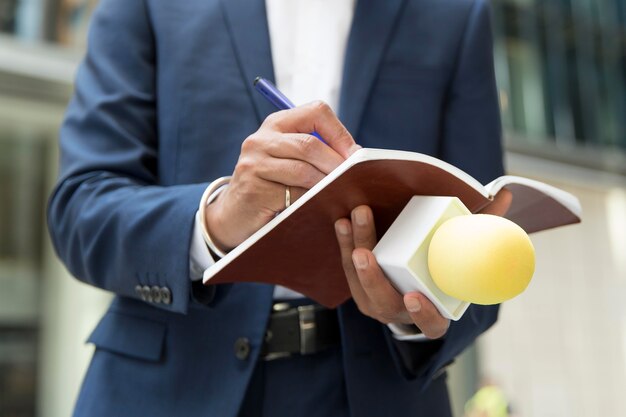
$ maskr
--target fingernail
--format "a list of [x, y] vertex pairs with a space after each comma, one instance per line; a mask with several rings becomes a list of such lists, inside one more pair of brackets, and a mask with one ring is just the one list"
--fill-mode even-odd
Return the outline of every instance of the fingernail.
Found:
[[355, 220], [358, 226], [364, 226], [367, 224], [368, 218], [367, 220], [367, 215], [365, 210], [366, 209], [360, 208], [355, 211]]
[[421, 309], [421, 304], [419, 300], [415, 298], [406, 298], [405, 303], [405, 305], [408, 311], [414, 313], [418, 313]]
[[359, 269], [363, 269], [367, 268], [368, 264], [368, 260], [366, 255], [362, 253], [358, 252], [354, 252], [352, 256], [355, 266]]
[[340, 222], [336, 223], [336, 229], [339, 234], [343, 235], [347, 235], [349, 234], [349, 230], [347, 226], [344, 222]]

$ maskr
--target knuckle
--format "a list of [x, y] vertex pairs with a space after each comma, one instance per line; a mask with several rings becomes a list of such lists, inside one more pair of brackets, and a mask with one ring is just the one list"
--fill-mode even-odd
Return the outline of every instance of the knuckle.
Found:
[[330, 106], [325, 102], [321, 100], [316, 100], [311, 103], [311, 105], [316, 112], [325, 113], [332, 113], [332, 110]]
[[255, 164], [252, 158], [244, 156], [241, 156], [238, 161], [235, 170], [238, 172], [248, 172], [253, 170], [255, 166]]
[[349, 142], [353, 142], [354, 140], [352, 136], [348, 130], [341, 122], [337, 120], [337, 123], [334, 124], [334, 135], [336, 139], [342, 142], [349, 143]]
[[286, 167], [287, 174], [298, 182], [300, 186], [304, 188], [309, 189], [317, 183], [318, 179], [314, 171], [311, 167], [304, 163], [297, 161], [293, 161], [288, 163]]
[[422, 331], [427, 338], [432, 339], [438, 339], [442, 337], [446, 334], [447, 330], [447, 326], [443, 327], [440, 326]]
[[301, 172], [302, 168], [299, 162], [295, 160], [289, 160], [289, 161], [285, 163], [285, 171], [289, 178], [299, 178], [303, 175], [302, 174]]
[[439, 337], [443, 337], [448, 331], [449, 327], [449, 321], [447, 321], [445, 325], [441, 327], [441, 329]]
[[352, 137], [350, 133], [345, 126], [342, 125], [338, 127], [339, 131], [337, 135], [338, 137], [343, 138], [347, 140], [352, 140]]
[[443, 336], [443, 334], [437, 331], [427, 331], [429, 332], [424, 332], [424, 335], [429, 339], [434, 340], [438, 339]]
[[352, 262], [349, 257], [343, 256], [342, 259], [342, 266], [345, 273], [352, 273], [352, 271], [353, 267]]
[[393, 322], [394, 321], [393, 317], [389, 314], [389, 312], [384, 309], [377, 309], [376, 312], [376, 316], [377, 320], [385, 324], [388, 324]]
[[276, 112], [269, 114], [265, 119], [262, 126], [266, 126], [272, 128], [278, 126], [283, 117], [280, 112]]
[[247, 153], [256, 149], [261, 145], [262, 139], [257, 133], [256, 133], [249, 136], [242, 142], [241, 149], [241, 153]]
[[310, 153], [315, 149], [313, 149], [316, 144], [313, 141], [314, 137], [309, 135], [301, 135], [296, 137], [296, 141], [298, 145], [299, 151], [300, 151], [302, 155], [310, 155]]
[[305, 188], [309, 189], [313, 187], [320, 180], [316, 174], [312, 169], [301, 170], [301, 181]]
[[425, 327], [422, 327], [421, 329], [424, 336], [429, 339], [436, 339], [434, 332], [430, 329]]

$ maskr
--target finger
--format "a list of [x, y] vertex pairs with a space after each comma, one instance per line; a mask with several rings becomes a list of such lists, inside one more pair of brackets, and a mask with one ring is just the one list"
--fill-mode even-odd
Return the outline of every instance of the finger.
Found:
[[[215, 202], [207, 207], [207, 217], [217, 220], [211, 222], [209, 228], [213, 237], [220, 242], [222, 248], [234, 248], [274, 217], [277, 211], [284, 209], [284, 194], [285, 186], [258, 178], [251, 175], [243, 175], [241, 176], [234, 176], [229, 186], [223, 191]], [[230, 220], [229, 216], [236, 216], [234, 221], [223, 221]], [[281, 194], [283, 200], [279, 202]], [[214, 213], [210, 217], [208, 213]]]
[[420, 293], [414, 292], [404, 294], [404, 303], [414, 324], [417, 325], [425, 336], [432, 339], [436, 339], [444, 336], [448, 329], [450, 324], [450, 320], [442, 316], [434, 305], [427, 297]]
[[284, 190], [283, 195], [278, 197], [283, 199], [279, 203], [281, 207], [277, 212], [283, 211], [292, 205], [308, 190], [303, 188], [286, 186], [282, 185]]
[[360, 248], [373, 249], [375, 246], [377, 241], [375, 228], [372, 211], [368, 206], [359, 206], [351, 212], [354, 244], [356, 248]]
[[290, 196], [290, 205], [292, 204], [304, 195], [308, 190], [308, 189], [297, 187], [290, 186], [289, 188]]
[[355, 269], [352, 257], [352, 253], [354, 249], [354, 244], [352, 234], [352, 228], [350, 220], [344, 218], [336, 221], [335, 226], [336, 236], [340, 249], [342, 264], [351, 293], [356, 303], [362, 311], [366, 309], [369, 302], [369, 300], [359, 282]]
[[309, 163], [300, 160], [290, 159], [268, 158], [255, 167], [256, 175], [260, 178], [287, 186], [298, 187], [309, 189], [311, 188], [325, 177], [325, 174]]
[[381, 269], [371, 251], [363, 248], [356, 248], [352, 254], [353, 261], [360, 285], [370, 301], [370, 311], [376, 319], [385, 323], [405, 323], [410, 322], [402, 297], [390, 283]]
[[284, 133], [306, 133], [317, 132], [331, 148], [338, 152], [344, 158], [348, 158], [352, 153], [361, 148], [354, 141], [351, 135], [339, 120], [328, 104], [320, 101], [316, 101], [288, 110], [273, 113], [265, 119], [263, 126], [272, 128], [280, 131]]
[[260, 178], [256, 175], [247, 175], [233, 177], [231, 184], [226, 189], [220, 199], [226, 211], [234, 211], [238, 210], [251, 218], [260, 217], [268, 220], [274, 217], [275, 213], [284, 209], [285, 201], [285, 193], [286, 185]]
[[220, 195], [220, 203], [224, 204], [224, 211], [233, 212], [239, 208], [242, 214], [249, 219], [257, 217], [263, 220], [251, 231], [254, 232], [278, 213], [284, 210], [295, 202], [305, 194], [308, 190], [300, 187], [287, 185], [262, 179], [257, 178], [253, 181], [237, 181], [234, 185], [227, 188], [223, 195]]
[[282, 134], [277, 136], [267, 143], [267, 154], [277, 158], [302, 160], [312, 165], [325, 174], [328, 174], [343, 162], [344, 158], [331, 148], [312, 135], [306, 134], [290, 133], [292, 134]]
[[303, 188], [297, 187], [287, 186], [283, 184], [277, 184], [278, 191], [274, 191], [274, 188], [271, 194], [267, 193], [267, 199], [270, 200], [271, 199], [274, 204], [272, 206], [274, 215], [284, 210], [296, 202], [308, 190]]

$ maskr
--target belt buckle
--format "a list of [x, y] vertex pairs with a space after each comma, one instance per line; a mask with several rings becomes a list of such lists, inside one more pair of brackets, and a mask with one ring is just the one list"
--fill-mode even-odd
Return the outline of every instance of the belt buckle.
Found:
[[287, 352], [277, 352], [273, 353], [270, 353], [262, 357], [262, 360], [267, 362], [268, 361], [272, 361], [277, 359], [288, 358], [292, 356], [291, 353]]
[[316, 352], [315, 339], [317, 331], [315, 317], [316, 305], [306, 305], [297, 307], [299, 321], [300, 339], [300, 354], [303, 355], [311, 354]]

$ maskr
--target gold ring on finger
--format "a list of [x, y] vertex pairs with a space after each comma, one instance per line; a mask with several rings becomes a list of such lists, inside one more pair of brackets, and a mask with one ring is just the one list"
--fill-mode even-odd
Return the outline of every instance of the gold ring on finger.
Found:
[[288, 186], [286, 186], [285, 193], [285, 209], [288, 208], [291, 204], [291, 196], [290, 187]]

